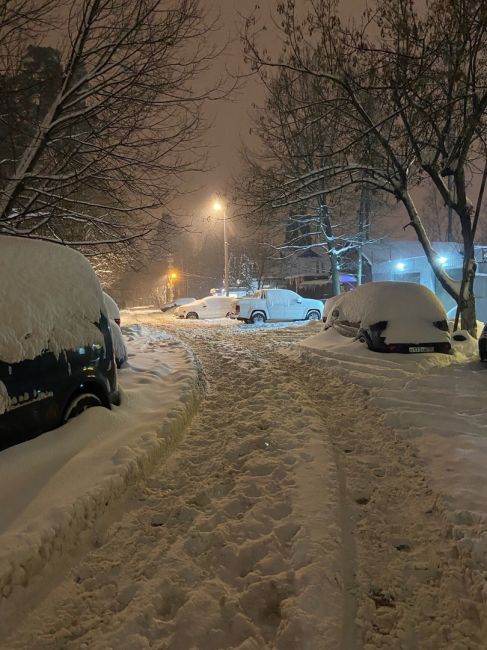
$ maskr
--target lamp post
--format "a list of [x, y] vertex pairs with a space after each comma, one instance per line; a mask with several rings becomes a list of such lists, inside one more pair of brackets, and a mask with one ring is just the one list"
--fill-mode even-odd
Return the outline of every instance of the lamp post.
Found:
[[174, 301], [174, 285], [175, 281], [177, 278], [177, 273], [171, 270], [168, 274], [168, 302], [171, 303]]
[[224, 287], [225, 295], [228, 296], [229, 294], [228, 277], [228, 244], [226, 232], [226, 206], [219, 201], [215, 201], [213, 205], [214, 210], [218, 211], [222, 211], [223, 219], [223, 228], [224, 250]]

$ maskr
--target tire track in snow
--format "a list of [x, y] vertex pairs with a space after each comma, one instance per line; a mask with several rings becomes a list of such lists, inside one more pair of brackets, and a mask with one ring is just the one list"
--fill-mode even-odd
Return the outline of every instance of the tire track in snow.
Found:
[[73, 569], [68, 577], [1, 648], [57, 649], [162, 648], [169, 650], [235, 648], [242, 650], [335, 648], [340, 646], [341, 589], [340, 552], [336, 471], [332, 454], [324, 438], [322, 418], [311, 403], [297, 368], [290, 368], [287, 360], [276, 355], [270, 362], [257, 339], [255, 349], [218, 333], [193, 338], [193, 345], [199, 350], [211, 385], [205, 403], [193, 421], [178, 451], [133, 494], [139, 505], [95, 538], [97, 546]]
[[484, 647], [475, 603], [467, 595], [462, 568], [451, 554], [451, 544], [413, 448], [393, 434], [367, 404], [361, 389], [344, 383], [326, 368], [314, 369], [301, 360], [281, 356], [280, 349], [307, 334], [306, 327], [267, 331], [211, 327], [179, 330], [175, 324], [168, 326], [200, 353], [210, 384], [208, 396], [176, 453], [134, 492], [130, 510], [108, 529], [97, 531], [94, 547], [20, 627], [1, 650], [121, 649], [198, 650], [236, 649], [243, 650], [351, 650], [355, 648], [399, 650], [471, 650]]

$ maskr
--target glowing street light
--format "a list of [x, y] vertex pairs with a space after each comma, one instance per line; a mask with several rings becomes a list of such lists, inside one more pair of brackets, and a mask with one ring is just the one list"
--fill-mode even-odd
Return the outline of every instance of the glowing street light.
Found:
[[174, 300], [174, 284], [178, 277], [178, 274], [174, 271], [168, 271], [167, 276], [166, 274], [167, 282], [168, 298], [168, 302], [173, 302]]
[[218, 212], [221, 211], [223, 215], [223, 228], [224, 250], [224, 285], [225, 295], [228, 296], [229, 294], [228, 279], [228, 243], [226, 233], [226, 211], [225, 206], [221, 201], [216, 200], [213, 204], [213, 209]]
[[402, 271], [404, 271], [405, 267], [405, 264], [402, 262], [397, 262], [395, 266], [397, 270]]
[[447, 260], [447, 258], [443, 256], [440, 256], [438, 259], [439, 264], [442, 265], [446, 264]]

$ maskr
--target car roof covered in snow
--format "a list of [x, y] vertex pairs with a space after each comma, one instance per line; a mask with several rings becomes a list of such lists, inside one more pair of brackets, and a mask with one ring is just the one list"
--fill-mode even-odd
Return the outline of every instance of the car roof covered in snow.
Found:
[[[199, 304], [205, 302], [209, 300], [218, 302], [219, 301], [233, 301], [236, 299], [235, 298], [228, 296], [211, 295], [196, 300], [193, 302]], [[187, 303], [183, 306], [188, 306], [194, 303]]]
[[364, 328], [376, 322], [398, 319], [408, 319], [413, 314], [420, 314], [424, 320], [432, 322], [446, 319], [445, 309], [439, 299], [426, 287], [420, 284], [404, 282], [370, 282], [342, 295], [333, 306], [339, 310], [339, 319], [354, 323], [361, 323]]
[[103, 341], [102, 332], [93, 324], [99, 321], [101, 312], [106, 314], [100, 285], [94, 272], [87, 259], [77, 251], [58, 244], [37, 240], [0, 235], [0, 276], [2, 280], [0, 287], [0, 361], [11, 363], [34, 358], [46, 350], [58, 355], [64, 350]]
[[110, 295], [103, 291], [103, 297], [105, 305], [109, 318], [113, 320], [120, 319], [120, 311], [118, 306], [114, 299]]

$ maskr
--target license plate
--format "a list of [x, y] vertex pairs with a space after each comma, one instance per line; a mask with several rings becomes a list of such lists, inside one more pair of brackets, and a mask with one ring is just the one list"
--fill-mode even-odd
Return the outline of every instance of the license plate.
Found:
[[413, 346], [409, 347], [409, 352], [412, 353], [417, 353], [434, 352], [434, 346], [427, 346], [429, 347], [423, 346]]

